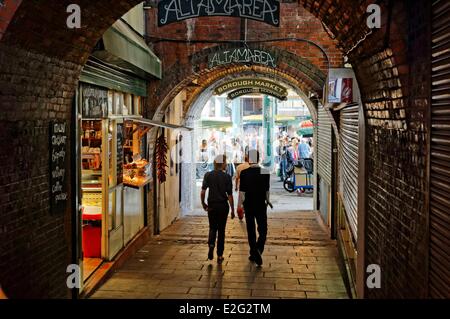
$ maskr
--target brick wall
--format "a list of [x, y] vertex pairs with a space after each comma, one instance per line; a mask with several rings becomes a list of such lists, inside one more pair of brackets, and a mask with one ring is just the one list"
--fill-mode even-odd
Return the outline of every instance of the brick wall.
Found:
[[0, 40], [1, 40], [7, 28], [17, 9], [20, 5], [22, 1], [23, 0], [2, 0], [4, 1], [0, 1]]
[[[162, 61], [163, 67], [163, 81], [153, 84], [150, 91], [152, 95], [150, 107], [155, 111], [159, 106], [166, 107], [168, 102], [162, 100], [170, 93], [173, 99], [185, 84], [175, 92], [170, 91], [191, 76], [199, 75], [199, 80], [214, 76], [214, 72], [207, 74], [208, 68], [205, 58], [214, 50], [218, 50], [231, 44], [197, 43], [196, 40], [203, 40], [212, 41], [216, 40], [225, 41], [241, 40], [241, 19], [226, 17], [214, 17], [191, 19], [161, 27], [157, 27], [157, 9], [147, 10], [147, 32], [149, 37], [148, 42]], [[248, 19], [247, 36], [248, 41], [261, 41], [269, 38], [276, 39], [295, 38], [313, 41], [322, 47], [330, 60], [330, 66], [339, 67], [343, 65], [342, 53], [337, 47], [339, 42], [331, 39], [319, 20], [297, 3], [281, 3], [281, 22], [280, 27], [275, 27]], [[262, 46], [267, 49], [276, 51], [274, 55], [280, 58], [286, 64], [301, 59], [308, 64], [317, 68], [318, 72], [326, 73], [328, 65], [322, 52], [316, 46], [299, 41], [278, 41], [261, 44], [257, 43], [256, 46]], [[189, 40], [194, 42], [190, 44], [161, 41], [161, 39]], [[286, 71], [287, 65], [279, 65], [279, 71]], [[299, 71], [298, 77], [304, 77], [308, 81]], [[321, 89], [316, 89], [317, 93], [321, 93]]]
[[[109, 1], [81, 1], [83, 29], [74, 31], [66, 28], [66, 6], [77, 1], [49, 1], [23, 1], [6, 29], [2, 25], [0, 47], [0, 193], [0, 284], [9, 298], [61, 298], [70, 297], [66, 283], [66, 266], [71, 263], [72, 227], [70, 181], [68, 181], [69, 203], [67, 211], [51, 215], [49, 207], [49, 120], [59, 119], [71, 122], [72, 100], [82, 67], [92, 48], [106, 28], [138, 1], [121, 2], [111, 9]], [[19, 5], [19, 1], [6, 1], [7, 6], [13, 2]], [[4, 9], [0, 8], [0, 17], [4, 17]]]
[[427, 2], [419, 1], [399, 1], [395, 1], [392, 12], [392, 21], [387, 48], [379, 47], [384, 43], [387, 25], [385, 19], [382, 31], [364, 43], [358, 54], [364, 58], [352, 57], [359, 62], [356, 66], [361, 86], [368, 124], [367, 131], [367, 165], [366, 258], [366, 264], [380, 264], [382, 273], [382, 289], [366, 289], [368, 298], [411, 298], [426, 297], [427, 255], [427, 231], [428, 210], [426, 201], [428, 184], [427, 169], [427, 114], [429, 94], [429, 37], [427, 30], [429, 13]]

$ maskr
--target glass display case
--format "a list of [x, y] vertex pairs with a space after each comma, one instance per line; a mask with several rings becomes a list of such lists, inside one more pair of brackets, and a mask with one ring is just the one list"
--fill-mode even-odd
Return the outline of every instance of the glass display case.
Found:
[[131, 121], [126, 121], [124, 129], [124, 135], [125, 139], [124, 144], [124, 154], [123, 177], [123, 181], [125, 186], [133, 187], [137, 188], [142, 187], [149, 183], [151, 179], [151, 165], [147, 159], [143, 158], [144, 153], [143, 146], [145, 146], [143, 139], [149, 129], [136, 124]]
[[140, 159], [124, 165], [124, 185], [132, 187], [140, 187], [145, 185], [149, 182], [151, 177], [150, 170], [150, 164], [147, 160], [143, 159]]

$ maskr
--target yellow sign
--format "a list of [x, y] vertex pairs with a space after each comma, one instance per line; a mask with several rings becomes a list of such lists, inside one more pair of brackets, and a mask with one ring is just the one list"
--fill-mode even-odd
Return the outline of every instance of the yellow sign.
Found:
[[286, 88], [272, 81], [262, 79], [252, 78], [243, 78], [239, 79], [236, 79], [222, 84], [215, 89], [214, 92], [217, 95], [221, 95], [225, 93], [230, 91], [234, 91], [243, 88], [257, 88], [266, 90], [270, 90], [271, 92], [275, 92], [278, 96], [283, 97], [287, 97], [288, 93]]

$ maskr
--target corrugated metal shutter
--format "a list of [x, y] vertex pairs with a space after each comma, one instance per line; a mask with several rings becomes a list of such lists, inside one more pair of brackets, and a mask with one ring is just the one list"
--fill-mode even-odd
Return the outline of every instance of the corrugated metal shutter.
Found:
[[430, 237], [429, 288], [430, 296], [434, 298], [450, 298], [450, 1], [433, 1], [432, 44], [432, 108], [431, 152], [430, 201]]
[[318, 173], [325, 182], [329, 185], [331, 185], [331, 181], [332, 147], [332, 132], [331, 119], [323, 107], [324, 106], [319, 106], [318, 111], [318, 133], [317, 144], [318, 166]]
[[340, 188], [348, 222], [355, 240], [357, 239], [357, 219], [358, 197], [358, 154], [359, 132], [359, 105], [349, 106], [340, 111], [340, 148], [339, 152], [340, 178]]
[[80, 78], [81, 82], [97, 85], [110, 89], [145, 97], [147, 96], [147, 82], [140, 78], [127, 74], [106, 65], [99, 60], [93, 57], [90, 57], [83, 68]]

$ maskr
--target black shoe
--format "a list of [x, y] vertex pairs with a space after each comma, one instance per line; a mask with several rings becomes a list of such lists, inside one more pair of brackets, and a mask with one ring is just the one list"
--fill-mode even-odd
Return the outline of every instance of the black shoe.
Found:
[[218, 264], [222, 264], [223, 260], [224, 262], [224, 257], [222, 256], [218, 256], [217, 261]]
[[209, 260], [213, 260], [214, 256], [214, 247], [210, 247], [209, 250], [208, 254], [208, 258]]
[[255, 259], [253, 255], [250, 255], [248, 259], [252, 262], [255, 262]]
[[258, 266], [260, 266], [264, 263], [263, 262], [261, 255], [259, 251], [257, 251], [253, 257], [255, 262]]

